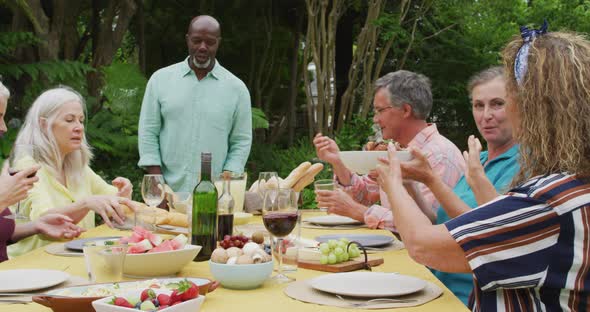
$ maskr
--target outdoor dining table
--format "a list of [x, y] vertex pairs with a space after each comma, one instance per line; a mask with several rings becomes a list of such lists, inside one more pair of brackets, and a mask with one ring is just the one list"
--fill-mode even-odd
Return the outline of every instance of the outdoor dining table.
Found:
[[[349, 309], [305, 303], [291, 298], [284, 294], [283, 290], [288, 284], [273, 285], [265, 282], [262, 287], [251, 290], [231, 290], [220, 287], [206, 296], [206, 300], [200, 311], [233, 311], [250, 312], [269, 311], [292, 312], [319, 311], [360, 311], [356, 309]], [[443, 294], [438, 298], [420, 306], [405, 308], [396, 308], [395, 311], [452, 311], [456, 312], [468, 310], [459, 299], [455, 296], [425, 267], [413, 261], [405, 249], [393, 251], [387, 251], [376, 254], [384, 258], [384, 264], [373, 268], [373, 272], [395, 272], [416, 277], [434, 283], [443, 289]], [[86, 269], [83, 257], [66, 257], [50, 255], [42, 247], [28, 253], [0, 264], [0, 270], [21, 269], [46, 269], [61, 270], [80, 277], [87, 277]], [[301, 237], [312, 239], [320, 235], [344, 233], [393, 235], [389, 232], [384, 230], [372, 230], [365, 228], [350, 230], [311, 229], [303, 227]], [[212, 278], [207, 261], [203, 262], [190, 262], [177, 276]], [[83, 233], [82, 238], [106, 236], [126, 236], [129, 232], [108, 228], [105, 224]], [[0, 311], [51, 311], [47, 307], [34, 303], [0, 305]], [[290, 274], [298, 281], [307, 280], [325, 274], [335, 274], [299, 268], [296, 272]], [[321, 215], [326, 213], [303, 210], [302, 218]], [[251, 218], [250, 223], [262, 223], [261, 216]]]

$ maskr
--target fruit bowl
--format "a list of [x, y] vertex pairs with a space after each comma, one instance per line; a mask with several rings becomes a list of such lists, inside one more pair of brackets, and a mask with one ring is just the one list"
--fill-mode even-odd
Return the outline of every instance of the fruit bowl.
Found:
[[209, 264], [210, 270], [215, 280], [219, 281], [224, 288], [235, 289], [253, 289], [262, 285], [265, 280], [269, 278], [273, 270], [273, 261], [271, 261], [255, 264], [225, 264], [213, 262], [210, 259]]
[[174, 275], [180, 271], [195, 258], [200, 251], [202, 247], [197, 245], [185, 245], [183, 249], [169, 251], [135, 254], [126, 254], [123, 272], [126, 276], [148, 277], [157, 276], [169, 276]]
[[[368, 174], [372, 170], [376, 169], [378, 162], [379, 164], [378, 158], [387, 158], [387, 151], [343, 151], [339, 153], [339, 154], [342, 161], [347, 168], [352, 171], [359, 174]], [[397, 157], [402, 161], [408, 161], [412, 159], [412, 156], [409, 151], [402, 150], [397, 152]]]
[[[178, 304], [167, 307], [157, 311], [170, 312], [195, 312], [199, 311], [201, 306], [205, 300], [205, 296], [199, 295], [197, 298], [185, 301]], [[134, 308], [129, 308], [115, 305], [110, 303], [114, 300], [114, 296], [110, 296], [92, 302], [92, 305], [96, 312], [127, 312], [140, 311], [140, 309]], [[139, 298], [141, 294], [141, 291], [136, 291], [122, 296], [128, 298]], [[155, 290], [156, 295], [164, 294], [169, 295], [173, 292], [166, 290]]]

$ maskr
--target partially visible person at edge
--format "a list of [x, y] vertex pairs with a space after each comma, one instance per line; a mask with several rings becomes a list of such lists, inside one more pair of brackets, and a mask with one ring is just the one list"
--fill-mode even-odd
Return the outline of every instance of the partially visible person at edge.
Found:
[[[39, 179], [30, 190], [25, 199], [21, 201], [21, 210], [32, 220], [36, 220], [50, 213], [58, 213], [68, 216], [73, 222], [86, 229], [95, 228], [95, 213], [100, 215], [106, 224], [112, 227], [111, 217], [116, 223], [123, 224], [125, 217], [124, 204], [133, 210], [135, 206], [131, 201], [132, 185], [128, 179], [119, 177], [112, 181], [113, 185], [109, 185], [89, 167], [92, 154], [84, 133], [85, 114], [83, 97], [69, 87], [58, 87], [44, 92], [35, 100], [28, 112], [24, 123], [14, 144], [29, 144], [36, 147], [39, 159], [34, 159], [41, 165], [36, 175]], [[9, 256], [14, 257], [50, 243], [45, 237], [34, 235], [22, 240], [8, 247]]]
[[[426, 158], [419, 149], [412, 149], [414, 160], [404, 163], [404, 178], [418, 181], [425, 184], [433, 193], [440, 203], [442, 209], [438, 210], [436, 223], [441, 224], [495, 198], [500, 193], [507, 191], [510, 183], [519, 170], [518, 159], [518, 147], [512, 135], [512, 127], [506, 116], [505, 108], [509, 100], [506, 95], [505, 81], [503, 68], [498, 66], [487, 69], [473, 76], [469, 81], [468, 88], [472, 105], [472, 112], [478, 131], [487, 143], [488, 150], [480, 154], [481, 146], [480, 141], [472, 136], [468, 139], [469, 153], [464, 153], [467, 164], [466, 173], [452, 190], [432, 171]], [[461, 300], [467, 305], [469, 295], [473, 287], [473, 279], [471, 274], [450, 273], [434, 270], [435, 276], [442, 282]], [[467, 205], [458, 206], [452, 204], [458, 199]], [[454, 197], [449, 203], [448, 197]]]
[[[403, 70], [386, 74], [375, 82], [374, 109], [374, 123], [379, 125], [384, 139], [392, 139], [404, 146], [420, 148], [428, 154], [428, 160], [435, 173], [441, 177], [445, 184], [452, 188], [463, 174], [465, 167], [464, 160], [459, 149], [449, 140], [439, 133], [435, 124], [426, 122], [432, 108], [432, 97], [429, 79], [423, 75]], [[331, 164], [337, 180], [344, 190], [326, 191], [316, 191], [316, 199], [320, 207], [327, 207], [329, 212], [350, 217], [365, 223], [371, 228], [382, 228], [395, 232], [395, 221], [389, 208], [389, 204], [384, 192], [379, 188], [374, 177], [370, 175], [360, 176], [351, 172], [342, 162], [339, 156], [339, 148], [333, 139], [317, 134], [313, 141], [319, 158]], [[424, 185], [413, 185], [414, 192], [422, 194], [424, 202], [424, 212], [434, 223], [439, 204], [430, 190]], [[379, 200], [382, 205], [375, 205]]]
[[[12, 213], [7, 207], [12, 205], [25, 198], [28, 192], [39, 179], [36, 175], [28, 179], [28, 176], [39, 170], [39, 166], [34, 166], [30, 168], [19, 172], [12, 176], [8, 172], [7, 162], [4, 163], [0, 175], [0, 262], [8, 260], [7, 249], [7, 245], [11, 244], [32, 235], [41, 234], [54, 238], [69, 238], [78, 237], [83, 230], [74, 224], [72, 219], [64, 215], [58, 214], [47, 214], [31, 222], [15, 224], [15, 220], [4, 217]], [[4, 118], [6, 113], [8, 99], [10, 98], [10, 92], [0, 81], [0, 139], [7, 130]]]
[[210, 16], [196, 16], [190, 22], [186, 36], [189, 56], [180, 62], [156, 71], [148, 82], [142, 105], [139, 126], [139, 147], [140, 159], [138, 165], [145, 168], [149, 174], [163, 174], [165, 181], [175, 191], [192, 191], [200, 175], [200, 152], [212, 152], [212, 172], [215, 177], [223, 171], [242, 173], [250, 151], [252, 139], [252, 121], [250, 95], [244, 83], [221, 65], [215, 57], [221, 41], [220, 25], [216, 19]]
[[[508, 103], [506, 110], [516, 140], [520, 145], [520, 169], [507, 193], [440, 225], [432, 225], [403, 187], [404, 164], [397, 159], [394, 145], [389, 145], [389, 166], [378, 165], [379, 184], [386, 190], [399, 231], [410, 256], [417, 262], [440, 271], [473, 273], [474, 288], [468, 304], [475, 311], [587, 311], [590, 258], [588, 254], [590, 235], [590, 129], [590, 42], [581, 35], [562, 32], [546, 32], [546, 23], [538, 31], [521, 27], [521, 36], [510, 41], [502, 53], [505, 67]], [[455, 199], [451, 207], [467, 206], [461, 200]]]

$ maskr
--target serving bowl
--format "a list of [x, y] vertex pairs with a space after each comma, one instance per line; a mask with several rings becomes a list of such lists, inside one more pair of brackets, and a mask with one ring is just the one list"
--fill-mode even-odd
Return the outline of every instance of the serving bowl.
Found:
[[123, 272], [126, 276], [150, 277], [161, 276], [170, 276], [175, 274], [194, 259], [200, 251], [203, 246], [193, 245], [185, 245], [183, 249], [180, 249], [171, 251], [135, 254], [126, 254]]
[[[197, 298], [191, 299], [178, 304], [167, 307], [157, 311], [168, 312], [196, 312], [200, 311], [200, 307], [205, 300], [205, 296], [199, 295]], [[140, 311], [139, 309], [122, 307], [111, 304], [109, 303], [113, 300], [113, 296], [109, 296], [92, 302], [92, 306], [96, 312], [127, 312]], [[141, 289], [140, 291], [131, 292], [122, 296], [128, 298], [132, 297], [139, 298], [141, 293]], [[165, 294], [169, 295], [173, 292], [166, 290], [153, 290], [157, 295], [161, 294]]]
[[262, 285], [265, 280], [269, 278], [273, 270], [273, 261], [271, 261], [255, 264], [227, 264], [217, 263], [209, 260], [209, 264], [210, 270], [215, 280], [219, 281], [224, 288], [235, 289], [253, 289]]
[[[153, 284], [155, 280], [147, 280], [145, 281], [136, 281], [113, 283], [87, 285], [75, 286], [57, 289], [47, 292], [47, 295], [39, 296], [33, 296], [33, 301], [37, 303], [50, 308], [55, 312], [96, 312], [92, 306], [92, 302], [102, 298], [109, 297], [138, 290], [142, 290]], [[214, 282], [205, 278], [190, 278], [189, 276], [188, 280], [196, 284], [199, 288], [200, 295], [205, 295], [210, 291], [215, 290], [212, 286]], [[157, 279], [158, 283], [165, 285], [171, 283], [176, 283], [185, 278], [167, 278], [165, 279]]]
[[[387, 151], [343, 151], [339, 153], [342, 163], [350, 170], [356, 173], [361, 174], [368, 174], [372, 170], [376, 169], [378, 162], [379, 164], [378, 158], [387, 158]], [[409, 151], [402, 150], [397, 152], [397, 157], [402, 161], [410, 161], [413, 157]]]

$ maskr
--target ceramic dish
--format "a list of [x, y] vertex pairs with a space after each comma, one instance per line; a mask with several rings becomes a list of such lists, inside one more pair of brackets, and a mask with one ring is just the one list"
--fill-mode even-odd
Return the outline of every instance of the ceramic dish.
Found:
[[83, 250], [84, 244], [90, 242], [98, 242], [96, 243], [107, 241], [115, 241], [121, 238], [120, 236], [112, 236], [108, 237], [96, 237], [80, 239], [70, 241], [65, 243], [65, 247], [68, 249], [77, 251], [82, 252]]
[[180, 271], [183, 267], [191, 262], [197, 255], [200, 251], [202, 247], [197, 245], [185, 245], [183, 249], [170, 251], [136, 254], [126, 254], [123, 272], [126, 276], [139, 277], [145, 277], [168, 276], [174, 275]]
[[337, 215], [327, 215], [325, 216], [319, 216], [305, 219], [304, 221], [315, 224], [320, 225], [328, 226], [341, 225], [353, 225], [362, 224], [362, 222], [348, 217]]
[[[341, 151], [339, 155], [344, 165], [350, 170], [359, 174], [368, 174], [372, 170], [376, 169], [378, 162], [378, 158], [387, 158], [387, 151]], [[412, 155], [407, 151], [397, 151], [397, 157], [402, 161], [407, 161], [412, 159]]]
[[345, 238], [350, 241], [354, 241], [366, 247], [376, 247], [383, 246], [389, 244], [395, 240], [393, 236], [380, 235], [364, 234], [331, 234], [329, 235], [324, 235], [316, 237], [315, 240], [321, 243], [326, 242], [329, 240], [337, 240], [341, 238]]
[[53, 270], [31, 269], [18, 269], [12, 270], [0, 271], [0, 293], [15, 292], [24, 292], [47, 288], [60, 284], [69, 279], [70, 275], [62, 271]]
[[371, 272], [349, 272], [347, 273], [340, 273], [323, 275], [309, 281], [309, 285], [315, 289], [326, 292], [345, 296], [369, 298], [371, 297], [375, 298], [400, 296], [413, 293], [421, 290], [426, 287], [426, 281], [410, 276], [403, 275], [395, 273]]
[[[201, 306], [205, 300], [205, 296], [200, 295], [196, 298], [189, 300], [161, 309], [158, 308], [158, 311], [167, 312], [196, 312], [200, 311]], [[100, 299], [92, 302], [92, 306], [96, 312], [128, 312], [139, 311], [138, 309], [132, 308], [127, 308], [114, 305], [110, 303], [112, 300], [111, 296], [106, 298]], [[155, 290], [156, 295], [163, 294], [169, 295], [173, 292], [164, 290]], [[141, 295], [141, 291], [131, 293], [127, 293], [125, 297], [133, 296], [137, 298]]]

